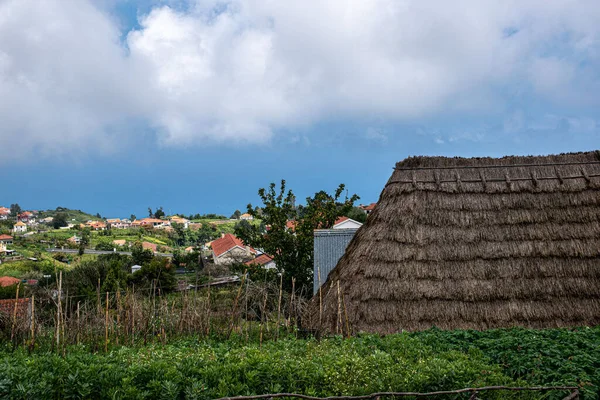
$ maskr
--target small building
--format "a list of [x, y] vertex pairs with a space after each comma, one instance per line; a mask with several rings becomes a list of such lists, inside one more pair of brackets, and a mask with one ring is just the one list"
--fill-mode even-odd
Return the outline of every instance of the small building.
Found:
[[74, 236], [68, 239], [67, 238], [67, 243], [68, 242], [72, 244], [79, 245], [81, 242], [82, 238], [77, 236], [78, 235], [74, 235]]
[[211, 245], [212, 247], [213, 260], [215, 264], [222, 265], [227, 265], [239, 262], [244, 262], [252, 259], [256, 252], [257, 251], [249, 246], [245, 246], [241, 240], [235, 236], [228, 233], [229, 234], [224, 234], [222, 238], [214, 240]]
[[135, 220], [132, 224], [132, 226], [145, 227], [151, 227], [156, 229], [160, 229], [171, 225], [169, 221], [153, 218], [145, 218], [140, 220]]
[[135, 273], [137, 271], [141, 270], [142, 266], [138, 265], [133, 265], [131, 268], [131, 273]]
[[26, 211], [17, 215], [17, 220], [23, 222], [27, 224], [28, 223], [35, 222], [35, 218], [34, 214], [28, 211]]
[[362, 223], [359, 222], [352, 219], [348, 217], [342, 216], [344, 217], [339, 217], [335, 222], [332, 228], [333, 229], [357, 229], [361, 227]]
[[245, 262], [246, 265], [256, 265], [260, 266], [265, 269], [276, 269], [276, 265], [272, 257], [264, 253], [259, 255], [254, 259]]
[[241, 215], [239, 219], [242, 220], [253, 220], [254, 218], [253, 216], [248, 213], [245, 213]]
[[107, 224], [101, 221], [88, 221], [85, 225], [93, 230], [98, 231], [106, 230]]
[[377, 203], [371, 203], [368, 205], [359, 205], [359, 208], [363, 210], [367, 215], [371, 214], [375, 208], [375, 207]]
[[0, 235], [0, 243], [4, 244], [5, 245], [12, 245], [13, 243], [13, 237], [5, 234], [1, 234], [3, 235]]
[[121, 219], [118, 218], [114, 219], [108, 219], [106, 220], [106, 224], [112, 228], [117, 229], [127, 229], [132, 226], [131, 225], [131, 221], [130, 221], [126, 219]]
[[120, 247], [126, 246], [127, 242], [126, 240], [122, 239], [118, 240], [113, 240], [112, 244], [113, 243], [116, 246], [122, 246]]
[[13, 227], [13, 232], [16, 233], [23, 233], [27, 232], [27, 226], [24, 222], [20, 221], [18, 221]]
[[171, 225], [174, 224], [182, 225], [185, 228], [183, 229], [188, 229], [190, 225], [190, 221], [187, 219], [176, 215], [176, 216], [171, 217], [170, 221]]
[[9, 218], [10, 214], [10, 209], [5, 207], [0, 207], [0, 220], [6, 220]]

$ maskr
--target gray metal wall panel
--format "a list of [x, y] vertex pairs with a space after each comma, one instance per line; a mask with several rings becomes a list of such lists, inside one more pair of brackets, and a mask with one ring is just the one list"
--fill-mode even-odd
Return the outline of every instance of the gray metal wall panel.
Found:
[[320, 279], [321, 283], [325, 282], [329, 273], [334, 269], [338, 262], [345, 252], [346, 248], [358, 229], [330, 229], [326, 230], [314, 230], [314, 279], [313, 294], [317, 293], [319, 286], [319, 278], [318, 274], [319, 270], [321, 275]]

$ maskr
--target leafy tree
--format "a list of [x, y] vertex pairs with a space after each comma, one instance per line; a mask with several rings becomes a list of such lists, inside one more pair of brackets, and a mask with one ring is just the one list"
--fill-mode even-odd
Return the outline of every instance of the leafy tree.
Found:
[[[234, 230], [238, 236], [238, 237], [242, 237], [238, 235], [240, 234], [243, 236], [248, 236], [246, 235], [251, 234], [253, 226], [252, 225], [249, 221], [245, 220], [240, 220], [242, 221], [237, 222], [234, 227]], [[246, 232], [242, 234], [241, 232]]]
[[16, 218], [22, 211], [22, 210], [18, 203], [16, 203], [10, 205], [10, 213], [11, 217], [15, 217]]
[[148, 209], [149, 217], [152, 218], [161, 218], [165, 216], [162, 205], [161, 207], [157, 208], [155, 212], [152, 211], [152, 208], [149, 207]]
[[125, 288], [127, 285], [127, 278], [132, 261], [130, 256], [115, 254], [99, 255], [96, 260], [83, 261], [77, 268], [74, 268], [64, 274], [64, 289], [71, 294], [78, 296], [86, 296], [91, 299], [95, 299], [100, 281], [100, 292], [113, 292], [120, 288]]
[[58, 212], [53, 219], [52, 224], [52, 225], [54, 229], [58, 229], [62, 227], [68, 226], [67, 218], [67, 214], [63, 212]]
[[[283, 282], [287, 290], [292, 289], [292, 280], [295, 279], [295, 288], [305, 295], [309, 295], [313, 279], [313, 258], [314, 230], [331, 228], [337, 218], [352, 209], [354, 202], [360, 198], [355, 195], [341, 199], [345, 189], [345, 185], [341, 183], [332, 196], [324, 191], [317, 192], [313, 197], [308, 197], [301, 214], [295, 204], [295, 197], [291, 190], [286, 191], [285, 180], [282, 180], [278, 193], [275, 183], [271, 183], [268, 189], [261, 188], [258, 192], [262, 202], [262, 218], [264, 225], [260, 226], [238, 224], [235, 230], [236, 235], [247, 244], [264, 251], [274, 257], [279, 272], [283, 274]], [[249, 203], [247, 212], [254, 217], [258, 217], [256, 209]], [[295, 221], [295, 229], [288, 229], [287, 224], [289, 220]]]
[[161, 206], [155, 211], [154, 216], [155, 218], [159, 218], [159, 219], [165, 216], [165, 214], [163, 210], [163, 207]]
[[97, 212], [96, 217], [96, 218], [101, 219], [102, 219], [102, 217], [99, 212], [98, 214]]
[[96, 250], [111, 251], [113, 251], [115, 247], [115, 246], [112, 242], [112, 241], [104, 239], [104, 240], [99, 241], [97, 245], [96, 246]]
[[240, 210], [235, 210], [235, 212], [231, 215], [230, 219], [239, 219], [242, 213], [241, 214]]
[[209, 224], [203, 224], [203, 226], [196, 232], [197, 242], [202, 243], [206, 243], [211, 241], [214, 239], [218, 238], [220, 235], [216, 228], [211, 227]]
[[174, 223], [170, 226], [173, 228], [173, 232], [171, 236], [172, 240], [178, 245], [181, 246], [185, 245], [186, 241], [186, 231], [183, 224]]
[[172, 264], [171, 266], [166, 258], [156, 257], [152, 257], [151, 261], [141, 265], [143, 267], [134, 273], [130, 281], [136, 285], [136, 286], [147, 287], [153, 286], [161, 290], [161, 292], [167, 292], [173, 290], [176, 284], [175, 271]]
[[130, 216], [130, 220], [133, 221], [137, 219], [136, 215], [135, 214], [131, 214]]
[[348, 212], [344, 214], [346, 216], [358, 222], [362, 223], [366, 222], [367, 216], [366, 212], [361, 209], [358, 207], [352, 207]]
[[201, 254], [198, 250], [195, 249], [191, 252], [187, 252], [175, 251], [173, 255], [173, 264], [178, 267], [184, 267], [189, 270], [199, 270], [202, 268], [202, 264], [200, 260]]
[[143, 249], [142, 243], [136, 242], [132, 247], [132, 253], [133, 263], [142, 266], [145, 264], [150, 262], [154, 257], [153, 253], [149, 250]]
[[80, 243], [84, 246], [85, 246], [89, 245], [90, 241], [91, 234], [91, 230], [89, 227], [85, 227], [82, 231], [82, 235]]

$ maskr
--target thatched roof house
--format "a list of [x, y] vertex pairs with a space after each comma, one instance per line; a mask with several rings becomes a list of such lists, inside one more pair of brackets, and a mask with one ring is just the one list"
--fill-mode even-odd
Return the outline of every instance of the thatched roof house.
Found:
[[600, 324], [600, 151], [539, 157], [472, 158], [412, 157], [398, 163], [373, 212], [357, 233], [321, 290], [311, 301], [309, 325], [328, 332], [364, 331], [388, 333], [404, 330], [419, 330], [436, 326], [443, 329], [466, 328], [483, 329], [495, 327], [524, 326], [533, 328], [590, 325]]

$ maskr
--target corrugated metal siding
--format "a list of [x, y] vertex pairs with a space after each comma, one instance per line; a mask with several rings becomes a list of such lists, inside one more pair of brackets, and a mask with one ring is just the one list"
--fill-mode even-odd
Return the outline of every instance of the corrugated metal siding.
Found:
[[358, 229], [330, 229], [326, 230], [314, 230], [314, 280], [313, 293], [316, 293], [319, 287], [319, 278], [318, 273], [320, 269], [320, 279], [321, 283], [325, 282], [328, 275], [345, 252], [346, 248]]

